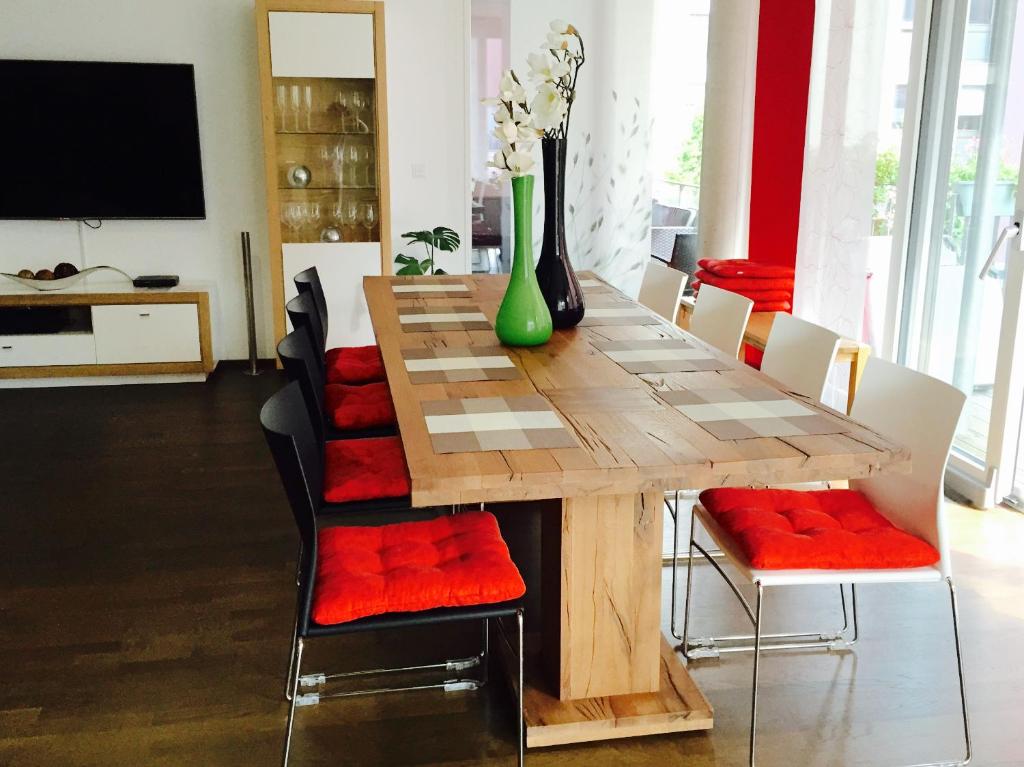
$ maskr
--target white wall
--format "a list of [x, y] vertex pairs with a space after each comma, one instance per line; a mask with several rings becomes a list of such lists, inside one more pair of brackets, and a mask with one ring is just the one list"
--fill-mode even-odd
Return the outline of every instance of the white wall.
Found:
[[468, 272], [470, 248], [470, 222], [467, 43], [469, 34], [469, 0], [385, 0], [385, 9], [392, 228], [392, 249], [423, 258], [422, 245], [406, 251], [400, 233], [445, 225], [459, 233], [464, 245], [455, 255], [441, 254], [437, 264], [451, 273]]
[[[247, 351], [238, 231], [252, 231], [261, 357], [273, 356], [267, 248], [267, 231], [253, 0], [0, 0], [0, 57], [193, 63], [195, 67], [207, 211], [206, 221], [107, 221], [99, 231], [84, 230], [88, 265], [110, 264], [131, 273], [178, 273], [184, 280], [216, 283], [217, 299], [212, 316], [216, 357], [245, 358]], [[468, 256], [469, 212], [465, 45], [469, 0], [387, 0], [385, 7], [393, 244], [400, 249], [402, 231], [446, 225], [459, 232], [466, 244], [462, 252], [442, 264], [451, 271], [462, 271]], [[61, 260], [81, 264], [77, 224], [70, 222], [0, 222], [0, 271], [52, 267]], [[146, 185], [160, 180], [146, 178], [142, 169], [126, 169], [127, 178], [144, 194]], [[3, 108], [4, 120], [17, 112], [14, 104]]]
[[[252, 231], [262, 355], [269, 356], [271, 331], [266, 250], [266, 221], [252, 0], [88, 0], [0, 0], [0, 57], [193, 63], [195, 68], [207, 212], [205, 221], [108, 221], [97, 231], [85, 230], [87, 265], [113, 264], [130, 273], [178, 273], [184, 281], [216, 282], [218, 298], [213, 308], [214, 347], [217, 358], [247, 357], [245, 322], [238, 232]], [[77, 224], [70, 222], [0, 222], [0, 271], [52, 267], [61, 260], [81, 264]], [[144, 168], [125, 168], [125, 181], [144, 195], [148, 185], [161, 183], [159, 178], [147, 178]], [[18, 106], [6, 104], [3, 119], [12, 119]], [[75, 130], [72, 115], [67, 130]], [[111, 126], [116, 131], [132, 126]]]

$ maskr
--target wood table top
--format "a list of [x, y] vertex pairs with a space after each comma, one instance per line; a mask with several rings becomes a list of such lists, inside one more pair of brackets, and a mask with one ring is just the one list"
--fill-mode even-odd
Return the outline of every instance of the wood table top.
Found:
[[[671, 489], [857, 478], [885, 471], [910, 471], [909, 450], [819, 403], [794, 395], [807, 407], [844, 422], [846, 434], [720, 440], [657, 396], [658, 390], [705, 389], [765, 386], [780, 389], [781, 385], [757, 371], [732, 360], [728, 371], [631, 375], [592, 344], [597, 341], [680, 337], [722, 359], [728, 358], [677, 327], [668, 324], [595, 326], [555, 332], [548, 344], [532, 348], [505, 348], [523, 375], [519, 379], [411, 384], [402, 353], [403, 349], [501, 345], [492, 330], [402, 331], [398, 316], [399, 307], [477, 306], [493, 325], [508, 279], [507, 275], [463, 275], [470, 290], [465, 297], [397, 297], [391, 286], [408, 278], [364, 277], [364, 288], [377, 341], [381, 348], [411, 477], [413, 506], [422, 506], [631, 493]], [[537, 393], [547, 400], [579, 443], [574, 447], [435, 454], [420, 403], [427, 400], [523, 396]], [[631, 301], [618, 291], [608, 287], [598, 295]], [[422, 277], [423, 283], [440, 282], [440, 278]], [[581, 273], [581, 278], [596, 279], [593, 274]]]

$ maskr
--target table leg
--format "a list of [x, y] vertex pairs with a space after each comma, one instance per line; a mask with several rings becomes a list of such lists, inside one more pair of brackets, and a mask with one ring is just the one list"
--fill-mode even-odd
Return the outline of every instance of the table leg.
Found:
[[850, 362], [850, 370], [848, 388], [847, 414], [851, 413], [857, 389], [865, 368], [870, 352], [870, 347], [866, 345], [861, 344]]
[[529, 679], [526, 697], [527, 745], [537, 746], [711, 728], [712, 710], [660, 632], [663, 493], [657, 492], [640, 495], [590, 496], [564, 499], [560, 512], [546, 513], [543, 532], [544, 605], [542, 662]]

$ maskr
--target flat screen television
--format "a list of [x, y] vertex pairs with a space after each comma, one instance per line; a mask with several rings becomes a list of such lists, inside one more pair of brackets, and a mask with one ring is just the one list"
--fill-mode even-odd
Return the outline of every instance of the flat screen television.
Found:
[[0, 91], [4, 105], [0, 128], [0, 144], [4, 149], [0, 186], [0, 219], [205, 219], [205, 208], [193, 65], [173, 64], [21, 60], [0, 60]]

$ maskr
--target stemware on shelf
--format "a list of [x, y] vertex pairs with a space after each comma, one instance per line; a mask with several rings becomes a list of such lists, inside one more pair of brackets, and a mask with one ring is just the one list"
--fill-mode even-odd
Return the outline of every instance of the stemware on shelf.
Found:
[[377, 221], [377, 214], [375, 204], [370, 201], [363, 203], [361, 220], [366, 227], [367, 231], [366, 241], [373, 242], [372, 230]]
[[349, 107], [349, 98], [347, 92], [342, 91], [337, 94], [337, 101], [341, 117], [341, 132], [347, 131]]
[[365, 187], [371, 187], [375, 186], [374, 177], [373, 157], [370, 145], [363, 145], [360, 149], [360, 155], [364, 166], [365, 180]]
[[349, 241], [359, 241], [359, 236], [358, 226], [360, 215], [360, 210], [358, 200], [348, 200], [343, 203], [343, 215], [344, 227], [353, 233], [351, 237], [344, 238]]
[[358, 91], [352, 92], [352, 103], [354, 112], [355, 130], [358, 132], [368, 132], [368, 125], [361, 119], [360, 115], [366, 103], [363, 95]]
[[301, 93], [300, 86], [296, 84], [293, 84], [290, 89], [290, 99], [292, 110], [294, 114], [294, 129], [296, 132], [300, 130]]
[[282, 222], [286, 228], [291, 234], [290, 240], [295, 242], [298, 238], [298, 233], [302, 226], [304, 216], [302, 208], [302, 203], [294, 202], [288, 202], [281, 205], [281, 218]]
[[350, 167], [348, 185], [354, 187], [360, 186], [359, 179], [359, 171], [360, 153], [358, 147], [353, 143], [348, 145], [346, 153], [346, 159]]
[[282, 84], [278, 84], [275, 90], [275, 99], [276, 117], [281, 131], [286, 130], [286, 119], [288, 108], [288, 100], [287, 87]]
[[313, 100], [312, 87], [309, 83], [303, 86], [303, 101], [305, 116], [306, 132], [312, 132], [312, 116]]

